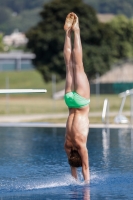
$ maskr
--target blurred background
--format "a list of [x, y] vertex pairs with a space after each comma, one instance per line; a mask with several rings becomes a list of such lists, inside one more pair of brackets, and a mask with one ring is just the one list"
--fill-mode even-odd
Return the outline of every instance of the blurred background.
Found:
[[[0, 85], [0, 89], [19, 89], [34, 88], [47, 89], [47, 94], [34, 94], [0, 95], [0, 122], [10, 121], [11, 120], [30, 121], [65, 122], [67, 115], [67, 108], [63, 100], [65, 80], [65, 66], [63, 56], [64, 32], [63, 28], [66, 15], [70, 12], [75, 12], [79, 17], [83, 50], [83, 58], [85, 70], [90, 82], [91, 91], [90, 120], [91, 123], [101, 123], [101, 115], [104, 99], [108, 97], [110, 106], [110, 122], [113, 123], [114, 117], [119, 110], [121, 102], [118, 94], [122, 92], [133, 88], [133, 1], [129, 0], [72, 0], [68, 2], [68, 0], [9, 0], [0, 0]], [[130, 112], [131, 100], [127, 97], [123, 110], [126, 114], [127, 118], [130, 118], [129, 110]], [[35, 116], [32, 118], [26, 118], [26, 116]]]

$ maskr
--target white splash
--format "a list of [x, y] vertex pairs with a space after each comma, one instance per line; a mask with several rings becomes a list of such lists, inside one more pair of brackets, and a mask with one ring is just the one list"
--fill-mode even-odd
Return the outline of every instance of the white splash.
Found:
[[35, 182], [32, 182], [30, 186], [30, 184], [27, 184], [26, 189], [27, 190], [39, 189], [52, 188], [65, 186], [74, 185], [80, 185], [84, 184], [79, 181], [80, 180], [76, 181], [71, 175], [64, 175], [63, 177], [59, 177], [51, 181], [52, 180], [46, 180], [38, 182], [38, 180], [35, 184]]

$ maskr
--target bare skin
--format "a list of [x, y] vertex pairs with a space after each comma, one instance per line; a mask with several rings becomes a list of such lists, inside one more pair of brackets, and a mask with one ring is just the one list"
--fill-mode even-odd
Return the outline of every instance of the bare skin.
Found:
[[69, 13], [66, 18], [66, 20], [64, 25], [64, 29], [66, 32], [69, 28], [70, 30], [74, 19], [74, 17], [73, 13]]
[[[65, 93], [72, 92], [70, 91], [75, 91], [80, 95], [85, 98], [89, 99], [90, 97], [90, 88], [88, 80], [86, 75], [84, 71], [84, 68], [82, 60], [82, 48], [80, 36], [80, 31], [78, 18], [76, 14], [75, 13], [71, 13], [67, 15], [67, 19], [64, 26], [64, 29], [66, 33], [64, 47], [64, 58], [66, 66], [66, 78]], [[67, 121], [66, 126], [65, 145], [64, 145], [67, 156], [69, 157], [71, 150], [72, 149], [76, 149], [79, 153], [81, 157], [82, 161], [82, 171], [85, 182], [90, 182], [89, 164], [88, 151], [86, 146], [88, 134], [89, 124], [88, 116], [89, 110], [89, 105], [86, 106], [79, 109], [75, 108], [69, 108], [69, 115]], [[77, 179], [77, 171], [75, 167], [71, 167], [71, 172], [73, 177]], [[74, 33], [74, 44], [73, 49], [72, 51], [71, 42], [71, 34], [72, 30]], [[67, 21], [69, 21], [69, 26], [67, 26]]]

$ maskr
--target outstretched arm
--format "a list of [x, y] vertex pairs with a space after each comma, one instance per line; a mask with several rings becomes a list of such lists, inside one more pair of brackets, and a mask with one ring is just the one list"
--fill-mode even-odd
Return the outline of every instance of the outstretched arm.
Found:
[[82, 144], [84, 145], [81, 145], [78, 151], [81, 157], [82, 161], [82, 171], [85, 182], [88, 183], [90, 182], [90, 178], [89, 165], [88, 151], [86, 147], [86, 145]]
[[77, 169], [75, 167], [71, 167], [71, 172], [72, 176], [76, 179], [78, 178], [77, 173]]
[[[77, 169], [76, 168], [71, 166], [71, 172], [72, 176], [76, 179], [78, 178], [77, 175]], [[68, 159], [70, 154], [71, 149], [70, 147], [69, 149], [65, 143], [64, 148], [65, 149]]]

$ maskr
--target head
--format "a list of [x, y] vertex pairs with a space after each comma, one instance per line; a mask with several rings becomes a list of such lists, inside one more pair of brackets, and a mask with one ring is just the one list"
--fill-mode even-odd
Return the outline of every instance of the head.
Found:
[[70, 157], [69, 155], [68, 161], [69, 165], [73, 167], [82, 167], [82, 162], [81, 157], [78, 152], [77, 150], [71, 150]]

